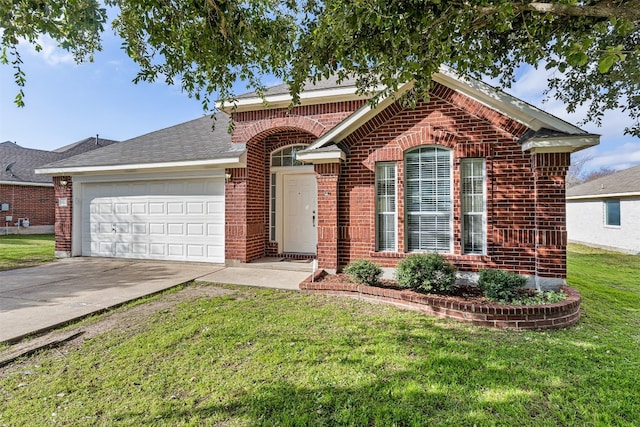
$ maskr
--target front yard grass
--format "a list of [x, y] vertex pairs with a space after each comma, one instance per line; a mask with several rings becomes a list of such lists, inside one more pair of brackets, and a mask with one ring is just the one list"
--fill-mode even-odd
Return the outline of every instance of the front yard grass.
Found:
[[640, 258], [574, 246], [569, 253], [569, 284], [583, 293], [583, 316], [577, 326], [561, 331], [527, 332], [481, 328], [345, 298], [307, 295], [302, 293], [237, 287], [235, 294], [195, 300], [159, 311], [135, 334], [124, 331], [101, 334], [66, 354], [51, 349], [0, 371], [0, 426], [44, 425], [265, 426], [433, 426], [638, 426], [640, 415]]
[[54, 260], [54, 234], [36, 235], [15, 235], [0, 235], [0, 271], [17, 268], [34, 266]]

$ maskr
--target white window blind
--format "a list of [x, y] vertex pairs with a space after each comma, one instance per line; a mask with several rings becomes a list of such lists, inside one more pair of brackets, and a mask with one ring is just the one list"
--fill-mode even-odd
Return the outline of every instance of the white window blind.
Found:
[[451, 152], [445, 148], [432, 146], [416, 148], [405, 155], [405, 184], [407, 239], [407, 251], [412, 252], [424, 251], [441, 252], [451, 252], [452, 228]]
[[379, 251], [396, 251], [397, 209], [396, 196], [397, 198], [396, 183], [396, 167], [395, 163], [377, 163], [376, 167], [376, 249]]
[[481, 254], [485, 252], [485, 212], [486, 208], [485, 193], [485, 164], [484, 159], [478, 158], [461, 159], [461, 182], [462, 212], [463, 222], [462, 226], [463, 236], [463, 249], [464, 253]]

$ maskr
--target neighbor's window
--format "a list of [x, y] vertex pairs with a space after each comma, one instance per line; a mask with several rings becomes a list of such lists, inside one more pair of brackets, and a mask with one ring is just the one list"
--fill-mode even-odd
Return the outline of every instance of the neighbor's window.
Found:
[[405, 153], [405, 198], [407, 246], [407, 252], [429, 251], [434, 252], [451, 252], [452, 232], [452, 199], [451, 168], [451, 151], [442, 147], [432, 146], [423, 146]]
[[485, 252], [485, 165], [484, 159], [478, 158], [461, 159], [461, 191], [463, 246], [463, 253], [480, 254]]
[[396, 196], [397, 198], [396, 185], [396, 163], [378, 163], [376, 166], [376, 247], [378, 251], [396, 251], [397, 209]]
[[608, 226], [621, 226], [620, 200], [607, 200], [604, 202], [605, 206], [605, 224]]

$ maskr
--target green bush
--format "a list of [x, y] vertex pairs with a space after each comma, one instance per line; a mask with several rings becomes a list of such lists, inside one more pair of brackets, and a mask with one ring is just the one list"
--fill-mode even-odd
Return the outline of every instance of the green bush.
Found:
[[509, 304], [520, 305], [539, 305], [550, 304], [560, 302], [565, 300], [567, 296], [564, 292], [560, 291], [535, 291], [530, 295], [526, 295], [518, 296], [511, 300]]
[[349, 275], [358, 283], [373, 286], [379, 285], [380, 281], [379, 279], [383, 272], [380, 266], [366, 259], [360, 259], [351, 263], [345, 267], [344, 272]]
[[492, 269], [480, 271], [478, 286], [482, 291], [484, 296], [492, 300], [504, 302], [509, 302], [516, 298], [519, 290], [525, 286], [527, 281], [525, 277], [510, 271]]
[[396, 274], [399, 286], [405, 288], [411, 288], [422, 292], [445, 293], [451, 292], [455, 283], [455, 268], [450, 264], [440, 255], [436, 253], [429, 254], [415, 254], [407, 257], [398, 263]]

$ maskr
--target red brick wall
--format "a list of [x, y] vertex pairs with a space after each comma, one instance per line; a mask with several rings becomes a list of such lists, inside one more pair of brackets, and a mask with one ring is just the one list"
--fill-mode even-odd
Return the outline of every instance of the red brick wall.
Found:
[[[64, 177], [53, 177], [55, 193], [55, 215], [56, 219], [55, 224], [55, 250], [57, 254], [64, 253], [68, 256], [71, 256], [72, 244], [72, 214], [73, 206], [72, 179], [69, 175]], [[59, 202], [60, 198], [67, 198], [67, 206], [59, 206]], [[66, 186], [61, 186], [59, 182], [63, 180], [68, 182]]]
[[[339, 264], [343, 266], [358, 258], [370, 258], [386, 266], [395, 266], [399, 258], [404, 257], [405, 228], [404, 219], [404, 151], [420, 145], [436, 144], [453, 150], [453, 253], [447, 256], [462, 271], [477, 271], [482, 268], [502, 268], [533, 275], [538, 274], [549, 277], [565, 277], [564, 244], [566, 237], [564, 221], [564, 178], [569, 155], [555, 155], [550, 179], [537, 179], [532, 170], [546, 171], [545, 167], [535, 165], [536, 158], [523, 151], [517, 139], [526, 131], [526, 127], [442, 86], [436, 86], [428, 104], [420, 103], [415, 110], [395, 108], [386, 121], [366, 135], [348, 139], [350, 154], [342, 169], [340, 180], [339, 219]], [[466, 157], [482, 157], [486, 159], [487, 211], [487, 255], [462, 255], [462, 237], [460, 195], [460, 160]], [[396, 161], [398, 173], [398, 252], [391, 254], [375, 252], [375, 217], [374, 194], [375, 164], [379, 161]], [[536, 243], [543, 235], [547, 244]], [[536, 195], [543, 198], [536, 204]]]
[[275, 245], [269, 241], [270, 153], [285, 146], [297, 144], [309, 144], [328, 130], [346, 118], [364, 103], [364, 101], [350, 101], [322, 105], [295, 107], [289, 112], [285, 109], [276, 109], [234, 114], [235, 129], [232, 138], [234, 142], [247, 142], [247, 169], [228, 169], [227, 173], [233, 174], [232, 181], [226, 184], [225, 208], [226, 228], [226, 246], [225, 253], [227, 259], [247, 262], [275, 252]]
[[11, 209], [7, 212], [0, 212], [0, 220], [2, 220], [0, 226], [4, 226], [4, 220], [6, 215], [13, 216], [14, 223], [20, 218], [29, 218], [30, 225], [35, 226], [53, 225], [55, 223], [54, 210], [54, 189], [51, 187], [29, 186], [0, 184], [0, 203], [8, 203]]
[[[564, 278], [566, 233], [564, 214], [564, 179], [569, 161], [569, 154], [533, 155], [523, 152], [518, 140], [528, 129], [523, 125], [442, 85], [435, 85], [428, 103], [419, 103], [415, 109], [404, 109], [397, 103], [386, 109], [343, 141], [348, 151], [347, 160], [339, 166], [339, 175], [328, 165], [317, 165], [319, 220], [318, 258], [321, 268], [341, 267], [358, 258], [370, 258], [385, 266], [394, 266], [405, 255], [404, 192], [404, 153], [413, 147], [435, 144], [452, 150], [453, 180], [453, 252], [447, 256], [461, 271], [477, 271], [483, 268], [502, 268], [525, 274]], [[227, 192], [227, 258], [250, 260], [274, 250], [268, 239], [269, 175], [269, 155], [274, 149], [304, 140], [310, 141], [329, 130], [364, 103], [359, 101], [294, 108], [289, 114], [284, 108], [235, 114], [234, 142], [247, 142], [248, 164], [245, 183], [239, 191]], [[466, 157], [483, 157], [486, 162], [487, 211], [486, 255], [463, 254], [460, 197], [460, 160]], [[375, 216], [374, 195], [375, 163], [381, 161], [396, 161], [398, 173], [398, 252], [378, 254], [375, 250]], [[233, 230], [243, 229], [247, 239], [241, 251]], [[334, 203], [332, 190], [337, 184], [338, 196]], [[242, 194], [246, 199], [246, 205], [242, 207]]]

